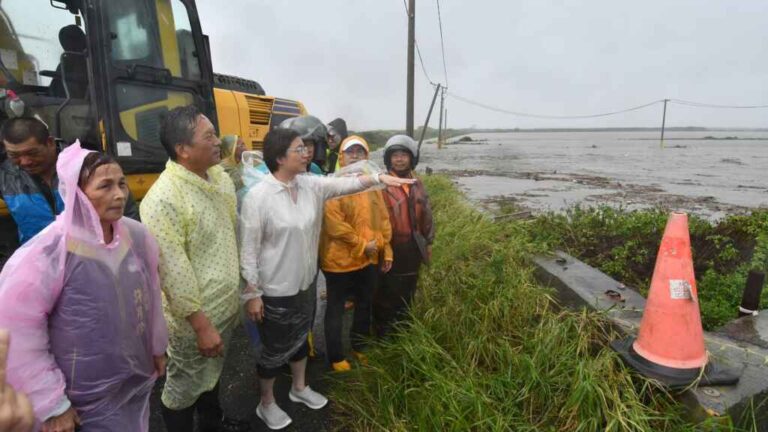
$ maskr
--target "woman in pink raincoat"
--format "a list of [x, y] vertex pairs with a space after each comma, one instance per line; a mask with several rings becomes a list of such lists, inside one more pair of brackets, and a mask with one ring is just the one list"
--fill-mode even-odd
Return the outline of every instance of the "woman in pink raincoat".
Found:
[[148, 431], [149, 397], [156, 378], [164, 373], [167, 329], [162, 313], [158, 274], [158, 248], [153, 238], [141, 224], [122, 216], [128, 190], [122, 170], [114, 160], [104, 154], [83, 150], [76, 142], [61, 153], [57, 163], [60, 193], [65, 203], [65, 210], [53, 223], [15, 252], [0, 274], [0, 328], [7, 328], [14, 334], [8, 357], [7, 380], [17, 390], [27, 394], [33, 406], [37, 423], [35, 430], [50, 431], [71, 431], [79, 424], [82, 431]]

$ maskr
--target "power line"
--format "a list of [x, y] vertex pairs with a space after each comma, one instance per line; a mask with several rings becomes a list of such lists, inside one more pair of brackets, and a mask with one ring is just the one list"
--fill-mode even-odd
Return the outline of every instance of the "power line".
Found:
[[[418, 43], [414, 37], [414, 43], [421, 67], [424, 74], [428, 82], [434, 86], [435, 84], [431, 79], [425, 67], [421, 52]], [[407, 5], [406, 0], [403, 0], [403, 4], [405, 9], [406, 14], [410, 17], [410, 13]]]
[[526, 117], [548, 119], [580, 119], [604, 117], [639, 110], [650, 106], [658, 104], [663, 102], [663, 100], [656, 100], [645, 104], [624, 109], [610, 112], [595, 114], [563, 116], [565, 115], [548, 115], [527, 113], [519, 111], [514, 111], [496, 107], [472, 100], [455, 94], [451, 92], [445, 92], [450, 96], [460, 101], [486, 109], [493, 111], [522, 117]]
[[440, 33], [441, 47], [445, 81], [445, 87], [448, 88], [448, 77], [446, 63], [443, 32], [443, 28], [441, 16], [440, 5], [440, 1], [436, 0], [437, 6], [437, 11]]
[[437, 85], [431, 79], [428, 74], [425, 67], [419, 47], [418, 43], [419, 42], [415, 41], [414, 42], [421, 67], [426, 78], [432, 86]]
[[724, 105], [704, 103], [683, 100], [677, 99], [670, 99], [671, 102], [683, 105], [695, 107], [712, 108], [735, 109], [749, 109], [764, 108], [768, 108], [768, 105]]

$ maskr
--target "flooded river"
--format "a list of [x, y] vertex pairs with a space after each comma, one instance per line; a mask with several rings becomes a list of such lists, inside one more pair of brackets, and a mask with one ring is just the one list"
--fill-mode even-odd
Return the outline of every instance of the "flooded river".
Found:
[[420, 168], [451, 174], [470, 199], [486, 204], [508, 199], [535, 212], [552, 210], [559, 211], [575, 205], [594, 205], [605, 204], [632, 209], [660, 206], [672, 210], [686, 211], [715, 219], [727, 214], [768, 206], [768, 132], [731, 131], [667, 132], [663, 148], [657, 132], [550, 132], [482, 133], [470, 135], [474, 142], [449, 144], [439, 151], [433, 142], [423, 145]]

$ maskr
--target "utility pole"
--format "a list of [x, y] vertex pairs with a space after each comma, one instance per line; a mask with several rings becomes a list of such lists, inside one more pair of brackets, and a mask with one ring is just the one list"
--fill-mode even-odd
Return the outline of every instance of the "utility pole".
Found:
[[414, 132], [414, 68], [415, 60], [414, 56], [415, 52], [415, 0], [409, 0], [408, 11], [408, 36], [407, 59], [407, 91], [406, 114], [406, 134], [413, 138]]
[[661, 131], [660, 145], [662, 149], [664, 146], [664, 141], [665, 123], [666, 115], [667, 103], [670, 99], [664, 99], [663, 115]]
[[419, 158], [420, 153], [420, 149], [424, 139], [429, 123], [431, 116], [438, 94], [441, 89], [441, 84], [437, 84], [436, 86], [434, 95], [429, 109], [427, 115], [421, 134], [420, 138], [418, 142], [417, 153], [416, 158], [417, 163]]
[[445, 109], [443, 125], [444, 133], [447, 134], [448, 126], [447, 128], [448, 120], [448, 113], [447, 106]]
[[443, 129], [444, 111], [445, 89], [444, 87], [441, 92], [441, 99], [440, 110], [439, 121], [438, 132], [437, 145], [438, 149], [442, 149], [444, 141], [443, 140]]

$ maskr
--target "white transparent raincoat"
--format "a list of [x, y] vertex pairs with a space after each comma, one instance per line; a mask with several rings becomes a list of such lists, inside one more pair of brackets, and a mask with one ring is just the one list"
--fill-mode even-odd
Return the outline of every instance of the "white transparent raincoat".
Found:
[[[242, 297], [245, 301], [262, 295], [268, 298], [293, 296], [308, 289], [317, 272], [318, 258], [318, 245], [323, 215], [323, 204], [328, 199], [364, 191], [368, 188], [357, 176], [365, 174], [375, 176], [383, 171], [367, 160], [348, 166], [333, 177], [298, 175], [289, 183], [282, 183], [270, 174], [257, 173], [255, 168], [250, 168], [244, 163], [244, 184], [247, 189], [242, 196], [239, 223], [241, 273], [247, 284]], [[276, 367], [282, 364], [302, 346], [309, 331], [311, 314], [315, 299], [309, 299], [307, 303], [291, 308], [273, 308], [265, 301], [265, 314], [268, 320], [277, 324], [284, 336], [279, 341], [279, 346], [269, 346], [267, 335], [262, 334], [265, 344], [260, 364], [267, 367]]]

